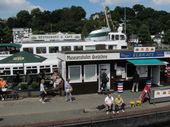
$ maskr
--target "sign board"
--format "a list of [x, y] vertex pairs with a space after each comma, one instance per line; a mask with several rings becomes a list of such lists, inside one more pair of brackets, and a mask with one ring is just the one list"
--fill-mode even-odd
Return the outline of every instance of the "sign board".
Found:
[[170, 97], [170, 87], [169, 89], [159, 90], [155, 90], [154, 93], [154, 98], [161, 98], [166, 97]]
[[91, 54], [66, 54], [65, 56], [65, 60], [68, 61], [86, 61], [101, 60], [106, 60], [119, 59], [120, 53], [98, 53], [94, 54], [95, 53]]
[[164, 51], [160, 51], [150, 52], [139, 52], [127, 51], [123, 51], [121, 52], [120, 53], [120, 58], [149, 58], [160, 57], [164, 57]]
[[134, 52], [155, 52], [155, 47], [134, 47]]
[[151, 97], [150, 95], [151, 99], [150, 97], [150, 103], [151, 103], [161, 102], [170, 101], [170, 86], [164, 86], [160, 87], [155, 87], [151, 88]]

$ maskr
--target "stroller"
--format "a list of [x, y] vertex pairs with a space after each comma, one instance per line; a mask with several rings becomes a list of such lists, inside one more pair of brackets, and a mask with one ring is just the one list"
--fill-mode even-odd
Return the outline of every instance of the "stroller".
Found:
[[151, 80], [148, 80], [146, 83], [146, 84], [142, 92], [139, 97], [139, 100], [143, 103], [147, 100], [151, 99], [150, 98], [151, 87], [152, 83]]

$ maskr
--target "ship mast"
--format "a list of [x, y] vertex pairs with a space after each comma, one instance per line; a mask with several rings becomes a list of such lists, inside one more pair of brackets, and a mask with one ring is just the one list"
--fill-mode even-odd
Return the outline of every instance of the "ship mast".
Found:
[[106, 19], [107, 26], [110, 30], [110, 26], [108, 18], [108, 8], [104, 6], [105, 17]]

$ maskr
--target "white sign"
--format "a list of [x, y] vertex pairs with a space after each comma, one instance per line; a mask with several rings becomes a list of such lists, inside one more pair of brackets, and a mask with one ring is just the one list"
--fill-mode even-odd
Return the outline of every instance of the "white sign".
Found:
[[165, 51], [164, 53], [164, 57], [170, 57], [170, 51]]
[[154, 98], [161, 98], [166, 97], [170, 97], [170, 89], [167, 89], [163, 90], [155, 90], [154, 93]]
[[120, 58], [120, 54], [119, 56], [120, 53], [106, 53], [100, 54], [102, 53], [97, 53], [95, 54], [66, 54], [65, 57], [66, 61], [87, 61], [91, 60], [89, 61], [96, 60], [104, 60], [119, 59]]
[[155, 47], [134, 47], [134, 52], [155, 52]]

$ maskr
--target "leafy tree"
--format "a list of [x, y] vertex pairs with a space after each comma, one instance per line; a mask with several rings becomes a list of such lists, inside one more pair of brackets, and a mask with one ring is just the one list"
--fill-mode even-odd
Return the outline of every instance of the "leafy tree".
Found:
[[165, 32], [164, 39], [163, 37], [164, 42], [162, 43], [169, 44], [170, 44], [170, 29], [169, 29]]
[[18, 13], [17, 14], [17, 20], [20, 28], [21, 27], [29, 27], [30, 25], [31, 20], [31, 16], [28, 11], [24, 10], [23, 10]]
[[151, 39], [150, 35], [149, 28], [147, 25], [144, 24], [140, 26], [142, 27], [139, 28], [139, 30], [138, 34], [139, 40], [142, 44], [147, 44], [151, 43]]
[[133, 10], [134, 10], [136, 14], [143, 12], [143, 11], [145, 8], [143, 5], [137, 4], [133, 6]]
[[11, 29], [7, 26], [5, 26], [3, 30], [4, 34], [3, 38], [3, 42], [7, 43], [12, 42], [12, 33]]
[[41, 11], [39, 8], [35, 8], [31, 10], [31, 15], [32, 17], [36, 17], [40, 16], [42, 12]]
[[8, 18], [7, 22], [7, 26], [12, 29], [13, 28], [18, 27], [17, 19], [15, 17], [11, 17], [9, 18]]

